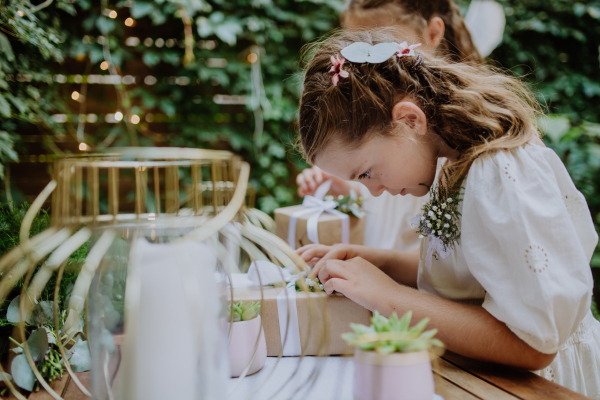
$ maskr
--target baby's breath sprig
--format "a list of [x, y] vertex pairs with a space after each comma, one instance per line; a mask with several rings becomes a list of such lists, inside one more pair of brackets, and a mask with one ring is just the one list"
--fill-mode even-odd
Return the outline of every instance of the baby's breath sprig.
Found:
[[[317, 291], [321, 291], [325, 290], [323, 285], [320, 281], [318, 277], [316, 277], [312, 279], [307, 277], [305, 281], [307, 285], [308, 291], [313, 292]], [[301, 292], [302, 290], [301, 285], [300, 287], [299, 282], [298, 279], [295, 283], [295, 288], [296, 292]]]
[[462, 180], [460, 180], [450, 188], [439, 184], [434, 185], [430, 190], [430, 200], [422, 207], [423, 215], [418, 215], [418, 219], [410, 220], [417, 229], [420, 238], [431, 236], [438, 238], [442, 243], [445, 251], [452, 248], [460, 239], [460, 230], [458, 223], [461, 214], [458, 210], [458, 205], [461, 200]]

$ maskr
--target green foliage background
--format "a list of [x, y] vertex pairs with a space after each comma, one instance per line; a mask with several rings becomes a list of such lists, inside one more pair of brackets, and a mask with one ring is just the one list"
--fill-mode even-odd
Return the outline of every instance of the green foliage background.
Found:
[[[306, 165], [292, 148], [300, 82], [300, 51], [303, 45], [338, 26], [338, 15], [343, 7], [343, 0], [186, 0], [120, 1], [57, 0], [33, 13], [27, 12], [38, 7], [25, 0], [0, 0], [0, 165], [32, 151], [24, 139], [33, 133], [41, 135], [45, 153], [78, 152], [77, 147], [63, 144], [75, 140], [81, 104], [70, 99], [73, 90], [81, 91], [88, 74], [106, 75], [110, 72], [137, 77], [135, 85], [89, 85], [85, 112], [100, 114], [100, 121], [83, 125], [84, 141], [94, 150], [131, 144], [229, 149], [243, 156], [252, 166], [252, 185], [257, 189], [258, 207], [267, 212], [299, 201], [295, 194], [295, 174]], [[586, 196], [596, 223], [600, 225], [600, 137], [597, 112], [600, 108], [600, 64], [598, 42], [600, 35], [600, 1], [579, 2], [564, 0], [498, 0], [505, 8], [507, 23], [503, 43], [488, 57], [493, 64], [506, 68], [529, 82], [551, 116], [543, 125], [549, 134], [546, 140], [564, 160], [577, 186]], [[194, 42], [193, 61], [185, 62], [184, 14], [190, 17]], [[259, 64], [249, 63], [251, 53], [258, 54], [264, 88], [253, 89], [252, 68]], [[215, 94], [244, 96], [246, 104], [216, 104]], [[121, 123], [105, 123], [102, 116], [120, 110], [126, 115]], [[257, 109], [264, 120], [264, 129], [260, 137], [254, 133]], [[57, 113], [69, 114], [69, 122], [57, 124], [50, 116]], [[157, 46], [157, 38], [178, 40], [176, 46]], [[100, 70], [100, 62], [109, 60], [116, 69]], [[138, 125], [124, 122], [133, 114], [142, 119]], [[149, 85], [143, 81], [146, 75], [156, 76], [157, 84]], [[134, 46], [126, 45], [126, 38], [139, 37], [140, 43]], [[134, 18], [137, 24], [130, 28], [123, 23], [128, 16]], [[67, 75], [67, 83], [56, 83], [55, 74]], [[458, 0], [465, 12], [470, 1]], [[75, 75], [83, 75], [84, 83], [75, 83]], [[144, 46], [145, 38], [152, 38], [154, 45]], [[154, 116], [153, 122], [146, 122], [148, 113]], [[111, 19], [110, 11], [118, 13]], [[600, 265], [600, 257], [593, 262]]]

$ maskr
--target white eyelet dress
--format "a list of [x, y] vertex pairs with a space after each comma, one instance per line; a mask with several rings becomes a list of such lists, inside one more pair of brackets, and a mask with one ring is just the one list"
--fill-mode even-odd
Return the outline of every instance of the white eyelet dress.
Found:
[[461, 233], [460, 243], [453, 248], [448, 259], [432, 259], [431, 274], [425, 267], [424, 259], [429, 242], [428, 237], [422, 240], [418, 281], [419, 290], [440, 297], [460, 302], [481, 304], [490, 314], [507, 325], [516, 335], [535, 349], [546, 354], [558, 353], [548, 368], [536, 372], [546, 378], [595, 399], [600, 399], [600, 322], [596, 321], [590, 311], [593, 280], [589, 264], [598, 239], [585, 198], [575, 187], [565, 167], [553, 150], [530, 144], [513, 150], [482, 157], [473, 163], [463, 184], [464, 189], [463, 200], [459, 205]]

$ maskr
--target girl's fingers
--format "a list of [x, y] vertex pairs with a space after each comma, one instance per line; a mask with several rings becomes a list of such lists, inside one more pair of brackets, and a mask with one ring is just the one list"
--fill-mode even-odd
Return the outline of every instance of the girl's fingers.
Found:
[[320, 270], [318, 274], [320, 281], [324, 284], [329, 280], [333, 278], [340, 278], [345, 279], [345, 275], [346, 269], [344, 265], [344, 261], [336, 260], [328, 260], [323, 266]]
[[300, 196], [304, 196], [307, 191], [308, 187], [305, 180], [304, 173], [300, 173], [296, 178], [296, 182], [298, 186], [298, 193]]
[[330, 278], [324, 285], [324, 289], [327, 294], [330, 295], [335, 291], [339, 292], [340, 293], [345, 294], [346, 290], [348, 286], [348, 281], [344, 279], [338, 278]]
[[309, 188], [314, 191], [316, 189], [317, 185], [314, 178], [314, 172], [311, 170], [307, 170], [305, 171], [304, 172], [305, 176], [305, 180]]
[[305, 261], [307, 261], [313, 258], [321, 258], [327, 254], [329, 253], [329, 246], [315, 246], [315, 247], [308, 249], [307, 249], [300, 254], [301, 258]]
[[320, 185], [324, 180], [323, 172], [318, 168], [314, 167], [316, 168], [313, 168], [314, 172], [314, 177], [317, 184]]
[[309, 244], [304, 246], [303, 246], [297, 249], [296, 248], [296, 252], [299, 256], [307, 250], [313, 248], [320, 245], [316, 244]]
[[313, 268], [313, 272], [311, 274], [315, 276], [318, 275], [320, 270], [323, 266], [328, 260], [346, 260], [348, 254], [346, 249], [342, 247], [336, 247], [331, 247], [331, 250], [326, 254], [322, 256], [321, 260], [317, 262]]

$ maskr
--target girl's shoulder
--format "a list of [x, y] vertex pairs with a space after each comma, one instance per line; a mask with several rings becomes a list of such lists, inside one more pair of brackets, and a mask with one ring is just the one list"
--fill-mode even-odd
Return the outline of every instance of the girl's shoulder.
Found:
[[515, 189], [526, 190], [532, 187], [575, 187], [562, 161], [552, 149], [535, 144], [527, 144], [527, 145], [509, 150], [496, 152], [476, 159], [470, 168], [466, 178], [466, 187], [473, 189], [477, 187], [483, 190], [504, 187], [510, 191], [511, 186]]

